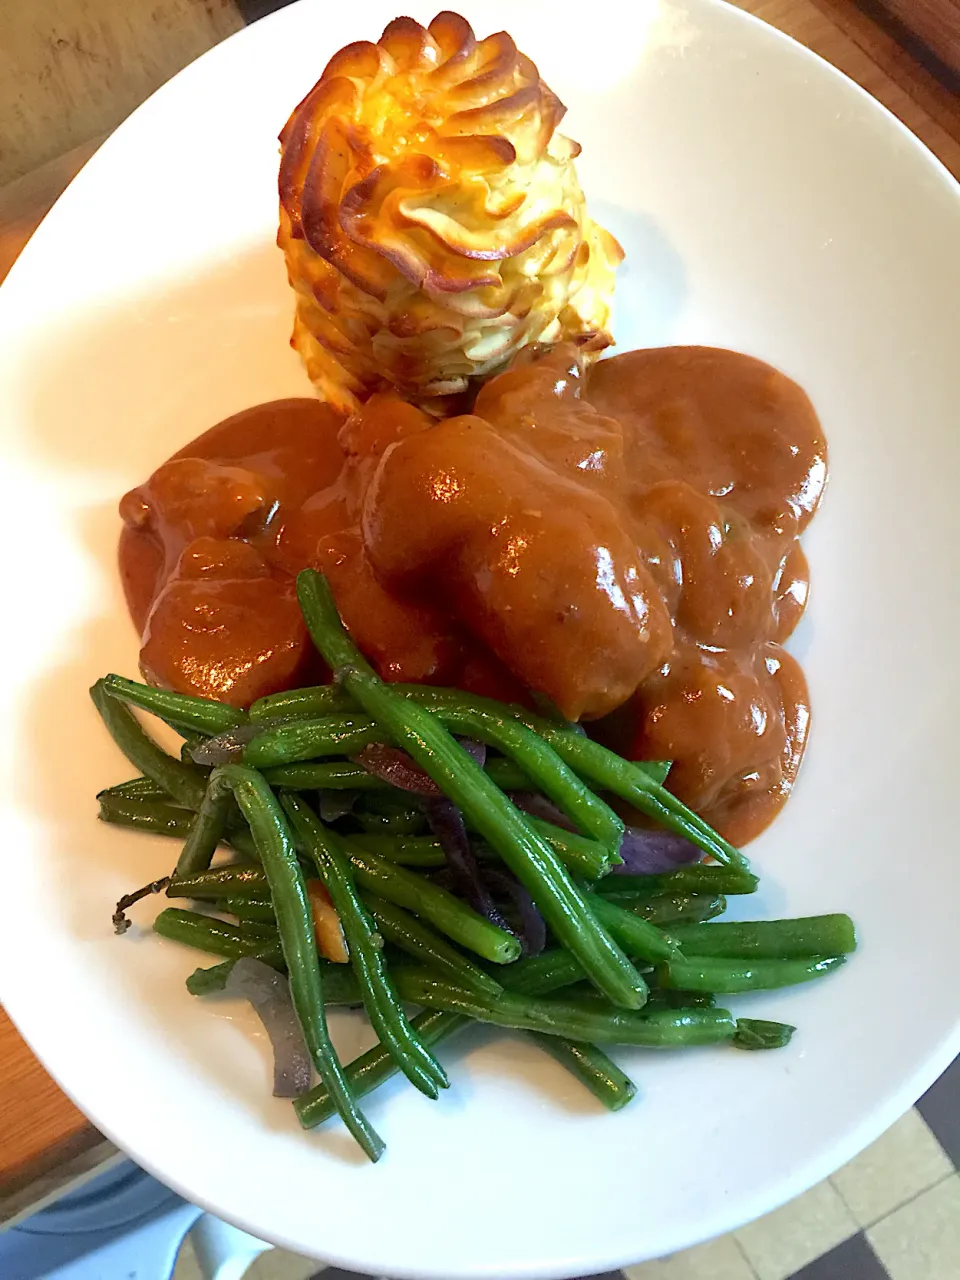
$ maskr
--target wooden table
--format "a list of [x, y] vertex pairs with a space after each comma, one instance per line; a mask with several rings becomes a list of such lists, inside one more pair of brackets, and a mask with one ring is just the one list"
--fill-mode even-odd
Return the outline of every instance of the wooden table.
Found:
[[[906, 123], [956, 176], [960, 177], [960, 94], [925, 51], [884, 20], [876, 0], [862, 0], [862, 10], [849, 0], [741, 0], [741, 6], [798, 39], [857, 81]], [[75, 1175], [109, 1157], [113, 1150], [48, 1077], [0, 1009], [0, 1223], [65, 1186]], [[98, 136], [0, 189], [0, 275], [2, 279], [38, 222], [102, 139]], [[241, 23], [242, 0], [231, 16], [227, 0], [219, 1], [210, 8], [218, 20], [194, 26], [188, 57]], [[142, 31], [144, 41], [162, 39], [163, 28], [156, 15], [189, 12], [191, 0], [150, 1], [150, 26]], [[112, 0], [77, 0], [86, 12], [102, 4], [105, 10], [118, 9]], [[130, 5], [123, 5], [124, 23], [129, 24]], [[0, 17], [0, 47], [3, 43], [5, 18]], [[143, 59], [153, 67], [159, 59]]]

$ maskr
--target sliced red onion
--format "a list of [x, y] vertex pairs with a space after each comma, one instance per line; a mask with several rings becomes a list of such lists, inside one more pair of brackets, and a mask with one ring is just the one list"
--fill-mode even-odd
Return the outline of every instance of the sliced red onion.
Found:
[[453, 891], [467, 902], [473, 909], [499, 927], [509, 930], [484, 881], [475, 855], [472, 849], [461, 812], [453, 803], [445, 798], [424, 801], [424, 811], [431, 829], [438, 840], [445, 854]]
[[520, 931], [519, 935], [524, 955], [531, 956], [541, 954], [546, 944], [547, 931], [544, 920], [525, 887], [507, 869], [484, 865], [483, 874], [487, 884], [512, 901], [517, 909], [520, 921]]
[[423, 873], [426, 879], [437, 886], [451, 893], [455, 892], [457, 886], [452, 872], [446, 866], [442, 866], [435, 869], [425, 869]]
[[[611, 874], [652, 874], [672, 870], [681, 865], [698, 861], [704, 856], [699, 849], [684, 837], [661, 829], [627, 826], [619, 850], [622, 862], [612, 868]], [[533, 816], [569, 831], [577, 831], [575, 824], [547, 798], [536, 792], [511, 792], [511, 798], [517, 807]]]
[[[395, 787], [421, 796], [442, 797], [443, 792], [428, 774], [405, 752], [400, 749], [384, 744], [369, 744], [353, 759], [368, 772]], [[486, 763], [486, 745], [463, 739], [461, 745], [481, 767]]]
[[367, 746], [354, 758], [355, 763], [361, 765], [367, 772], [397, 788], [418, 795], [436, 797], [442, 796], [442, 791], [426, 772], [417, 765], [405, 751], [385, 744], [374, 743]]
[[485, 767], [487, 756], [487, 747], [484, 743], [469, 739], [457, 739], [460, 745], [473, 759], [477, 765], [481, 768]]
[[238, 761], [245, 746], [264, 730], [265, 725], [261, 723], [248, 723], [231, 729], [222, 734], [212, 737], [192, 748], [190, 754], [195, 763], [217, 767]]
[[274, 1055], [274, 1097], [297, 1097], [309, 1089], [312, 1078], [311, 1064], [300, 1025], [295, 1012], [287, 978], [262, 961], [251, 957], [244, 957], [234, 961], [226, 980], [225, 989], [228, 993], [247, 999], [256, 1011], [271, 1041]]
[[517, 791], [509, 793], [510, 797], [518, 808], [534, 817], [550, 823], [565, 830], [576, 832], [577, 828], [573, 822], [551, 801], [539, 793], [530, 791]]
[[652, 874], [671, 871], [679, 866], [699, 861], [703, 856], [702, 851], [683, 836], [655, 828], [643, 828], [627, 826], [619, 850], [622, 862], [612, 868], [611, 874]]

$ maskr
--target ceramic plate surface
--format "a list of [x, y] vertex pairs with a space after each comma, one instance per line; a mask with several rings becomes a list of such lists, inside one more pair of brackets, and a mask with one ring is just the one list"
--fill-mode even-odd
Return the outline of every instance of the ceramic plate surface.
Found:
[[[787, 812], [751, 849], [764, 891], [739, 911], [772, 915], [849, 910], [860, 926], [862, 950], [840, 975], [815, 987], [737, 1001], [736, 1008], [798, 1023], [794, 1044], [779, 1054], [620, 1052], [642, 1095], [625, 1113], [610, 1117], [520, 1037], [475, 1033], [444, 1051], [454, 1086], [434, 1105], [402, 1083], [382, 1089], [368, 1105], [389, 1153], [371, 1168], [339, 1126], [303, 1135], [288, 1104], [270, 1098], [268, 1045], [239, 1005], [192, 1000], [182, 985], [199, 956], [139, 930], [114, 938], [109, 914], [118, 895], [169, 869], [169, 845], [98, 824], [94, 792], [131, 773], [99, 726], [85, 691], [103, 671], [136, 672], [137, 649], [115, 571], [118, 497], [202, 429], [249, 404], [311, 390], [288, 341], [293, 303], [275, 240], [277, 131], [340, 45], [379, 34], [399, 0], [334, 5], [306, 0], [225, 41], [156, 94], [109, 139], [54, 208], [0, 290], [0, 452], [6, 535], [0, 658], [0, 820], [4, 921], [0, 934], [0, 998], [44, 1063], [95, 1123], [148, 1169], [190, 1198], [263, 1238], [363, 1271], [397, 1277], [570, 1276], [663, 1254], [739, 1225], [799, 1193], [855, 1153], [911, 1104], [959, 1050], [960, 862], [956, 845], [960, 503], [960, 189], [928, 152], [872, 99], [812, 55], [734, 8], [704, 0], [612, 6], [491, 0], [463, 7], [480, 34], [507, 27], [570, 109], [563, 129], [584, 144], [578, 170], [594, 211], [628, 251], [617, 296], [619, 349], [681, 341], [728, 346], [772, 361], [809, 391], [831, 442], [831, 483], [807, 540], [814, 600], [793, 645], [808, 673], [816, 719], [807, 761]], [[370, 1043], [358, 1020], [341, 1014], [334, 1029], [345, 1055]]]

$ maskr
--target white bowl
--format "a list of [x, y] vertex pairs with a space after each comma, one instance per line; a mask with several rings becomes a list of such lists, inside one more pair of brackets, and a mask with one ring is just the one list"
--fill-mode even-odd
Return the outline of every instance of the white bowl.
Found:
[[[239, 1006], [191, 999], [182, 980], [202, 958], [141, 931], [116, 939], [109, 924], [115, 898], [169, 868], [169, 845], [97, 824], [94, 792], [130, 773], [98, 724], [85, 690], [105, 670], [135, 673], [137, 647], [114, 570], [118, 495], [218, 418], [260, 400], [310, 391], [288, 341], [292, 305], [275, 236], [276, 131], [339, 45], [379, 34], [396, 2], [301, 3], [233, 37], [175, 78], [114, 134], [59, 201], [0, 289], [0, 396], [6, 540], [2, 658], [2, 885], [0, 996], [41, 1060], [96, 1124], [138, 1161], [189, 1198], [264, 1238], [354, 1269], [400, 1277], [570, 1276], [657, 1256], [734, 1227], [803, 1191], [871, 1140], [921, 1093], [957, 1051], [960, 871], [955, 839], [960, 435], [960, 197], [956, 183], [912, 136], [864, 93], [811, 54], [743, 13], [710, 0], [611, 7], [500, 1], [464, 6], [481, 35], [506, 25], [570, 108], [565, 128], [584, 145], [579, 171], [594, 210], [621, 238], [629, 255], [618, 292], [620, 348], [671, 341], [726, 345], [770, 360], [809, 390], [830, 439], [832, 484], [807, 540], [814, 600], [795, 644], [809, 675], [816, 723], [799, 786], [784, 815], [751, 850], [764, 887], [741, 911], [777, 914], [849, 910], [859, 923], [863, 947], [841, 974], [817, 986], [735, 1002], [736, 1007], [797, 1022], [801, 1030], [787, 1051], [617, 1054], [640, 1085], [641, 1098], [620, 1115], [605, 1115], [522, 1039], [478, 1031], [444, 1053], [454, 1085], [436, 1105], [396, 1082], [368, 1103], [389, 1153], [372, 1168], [337, 1125], [302, 1134], [288, 1104], [269, 1097], [268, 1047]], [[340, 1017], [335, 1028], [345, 1054], [369, 1042], [359, 1019]]]

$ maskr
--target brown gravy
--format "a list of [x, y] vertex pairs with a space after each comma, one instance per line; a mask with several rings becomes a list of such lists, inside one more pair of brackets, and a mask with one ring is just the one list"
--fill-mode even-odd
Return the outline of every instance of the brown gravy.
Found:
[[507, 699], [537, 690], [627, 756], [675, 760], [668, 785], [735, 841], [744, 842], [766, 826], [791, 790], [810, 721], [803, 674], [781, 645], [802, 615], [809, 583], [798, 538], [816, 508], [826, 476], [826, 446], [812, 406], [798, 386], [759, 360], [696, 346], [638, 351], [603, 360], [584, 378], [572, 346], [526, 357], [481, 389], [472, 413], [437, 423], [393, 396], [375, 396], [348, 422], [312, 399], [280, 401], [241, 412], [189, 444], [123, 500], [120, 564], [131, 613], [144, 638], [140, 664], [149, 681], [242, 705], [267, 692], [323, 677], [296, 609], [292, 577], [307, 564], [327, 573], [346, 623], [385, 678], [449, 684]]

